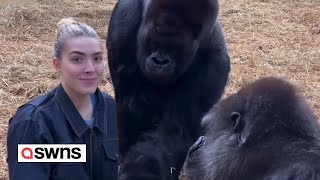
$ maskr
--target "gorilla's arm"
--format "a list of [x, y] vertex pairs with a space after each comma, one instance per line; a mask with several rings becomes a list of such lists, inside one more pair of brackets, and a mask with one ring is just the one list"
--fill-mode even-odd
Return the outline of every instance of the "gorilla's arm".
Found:
[[177, 167], [178, 164], [182, 164], [184, 162], [175, 162], [175, 159], [183, 159], [185, 157], [177, 158], [177, 156], [185, 154], [185, 149], [189, 147], [182, 137], [176, 136], [170, 136], [159, 135], [157, 131], [152, 133], [144, 134], [143, 136], [143, 140], [139, 142], [134, 146], [130, 150], [120, 170], [120, 176], [119, 180], [173, 180], [178, 179], [180, 167]]
[[[140, 25], [142, 13], [142, 0], [119, 0], [114, 9], [109, 24], [107, 38], [108, 61], [110, 73], [115, 93], [115, 98], [117, 102], [118, 120], [118, 126], [123, 128], [119, 132], [120, 150], [120, 154], [125, 151], [123, 144], [127, 145], [127, 142], [135, 142], [136, 135], [128, 134], [130, 132], [135, 132], [140, 130], [134, 128], [139, 126], [139, 121], [130, 116], [130, 107], [140, 108], [136, 104], [132, 104], [135, 95], [129, 94], [133, 92], [131, 88], [139, 85], [132, 85], [133, 81], [126, 81], [131, 77], [140, 76], [134, 71], [138, 68], [135, 61], [136, 57], [136, 52], [137, 32]], [[121, 122], [122, 119], [132, 119], [127, 122], [133, 122], [133, 124]], [[133, 99], [125, 99], [124, 96], [129, 96]], [[134, 139], [128, 139], [122, 137], [131, 137]], [[137, 124], [133, 127], [134, 122]], [[122, 96], [118, 95], [122, 93]]]
[[[204, 40], [199, 49], [199, 53], [201, 61], [198, 63], [207, 63], [207, 66], [201, 66], [202, 68], [204, 67], [207, 69], [201, 69], [201, 71], [199, 67], [196, 71], [200, 70], [198, 83], [201, 84], [200, 91], [200, 95], [208, 97], [201, 97], [203, 104], [204, 102], [205, 111], [214, 104], [220, 99], [226, 86], [230, 70], [230, 59], [225, 41], [223, 32], [219, 20], [214, 24], [213, 31], [208, 39]], [[211, 79], [215, 79], [214, 83]], [[215, 91], [217, 93], [211, 93]], [[207, 95], [210, 94], [210, 96]]]
[[[130, 69], [137, 69], [135, 60], [136, 58], [136, 51], [137, 33], [142, 17], [142, 0], [119, 0], [114, 9], [110, 20], [108, 28], [107, 41], [108, 59], [110, 72], [113, 84], [114, 84], [116, 99], [118, 98], [117, 93], [119, 89], [127, 89], [124, 87], [118, 87], [125, 84], [124, 83], [120, 84], [119, 79], [128, 79], [122, 76], [132, 76], [131, 72], [134, 72]], [[124, 67], [127, 70], [123, 71]]]

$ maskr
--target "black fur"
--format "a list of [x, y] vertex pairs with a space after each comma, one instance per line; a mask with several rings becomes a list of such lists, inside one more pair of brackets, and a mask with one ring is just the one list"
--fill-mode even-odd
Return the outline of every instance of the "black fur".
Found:
[[222, 31], [217, 20], [218, 8], [217, 0], [119, 0], [113, 11], [108, 29], [107, 42], [109, 65], [117, 103], [119, 131], [121, 165], [121, 179], [139, 180], [148, 179], [177, 179], [189, 147], [191, 146], [200, 134], [200, 118], [215, 103], [220, 99], [227, 81], [230, 68], [230, 63]]
[[320, 127], [314, 113], [306, 101], [289, 82], [276, 78], [269, 77], [260, 79], [245, 87], [238, 92], [223, 100], [216, 104], [207, 114], [202, 121], [202, 126], [205, 131], [205, 136], [203, 136], [190, 148], [186, 162], [185, 169], [188, 180], [320, 180], [320, 155], [319, 132]]

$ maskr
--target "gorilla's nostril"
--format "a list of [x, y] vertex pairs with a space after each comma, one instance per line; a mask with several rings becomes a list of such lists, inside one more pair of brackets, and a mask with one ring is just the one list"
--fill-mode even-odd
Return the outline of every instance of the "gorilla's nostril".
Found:
[[151, 59], [153, 63], [158, 64], [160, 63], [157, 57], [152, 57]]
[[170, 60], [168, 59], [164, 59], [161, 64], [163, 65], [168, 64], [169, 64]]
[[170, 60], [168, 59], [164, 59], [156, 57], [152, 57], [152, 60], [154, 64], [159, 65], [161, 66], [166, 65], [170, 63]]
[[199, 148], [204, 145], [205, 145], [205, 141], [204, 136], [200, 136], [197, 141], [197, 148]]
[[201, 148], [204, 144], [205, 146], [205, 141], [204, 136], [200, 136], [197, 140], [189, 149], [189, 154], [194, 152]]

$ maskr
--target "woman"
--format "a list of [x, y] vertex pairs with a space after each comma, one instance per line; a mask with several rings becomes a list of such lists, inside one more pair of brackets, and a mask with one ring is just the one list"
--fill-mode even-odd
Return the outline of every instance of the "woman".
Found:
[[[60, 85], [47, 94], [39, 96], [20, 107], [9, 123], [7, 142], [9, 173], [9, 178], [13, 180], [22, 180], [67, 179], [86, 180], [90, 179], [95, 180], [104, 179], [113, 180], [117, 180], [117, 149], [118, 145], [116, 123], [116, 110], [114, 98], [100, 91], [98, 87], [101, 80], [105, 65], [103, 58], [103, 53], [99, 37], [94, 29], [83, 23], [79, 23], [70, 18], [64, 18], [58, 24], [58, 30], [54, 45], [54, 54], [53, 63], [54, 67], [60, 74]], [[18, 162], [17, 156], [18, 152], [18, 144], [86, 144], [86, 163], [73, 163], [67, 162], [57, 163], [41, 162], [43, 163], [29, 162]]]

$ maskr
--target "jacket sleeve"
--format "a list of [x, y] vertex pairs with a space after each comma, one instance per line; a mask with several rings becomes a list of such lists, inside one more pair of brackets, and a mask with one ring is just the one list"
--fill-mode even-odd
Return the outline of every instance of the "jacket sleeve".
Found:
[[18, 144], [41, 144], [43, 143], [41, 139], [39, 126], [37, 122], [32, 120], [32, 114], [31, 112], [34, 107], [30, 108], [30, 106], [22, 109], [18, 110], [15, 116], [10, 120], [7, 137], [7, 148], [8, 156], [9, 178], [11, 180], [48, 180], [50, 177], [50, 167], [49, 163], [34, 163], [18, 162]]

